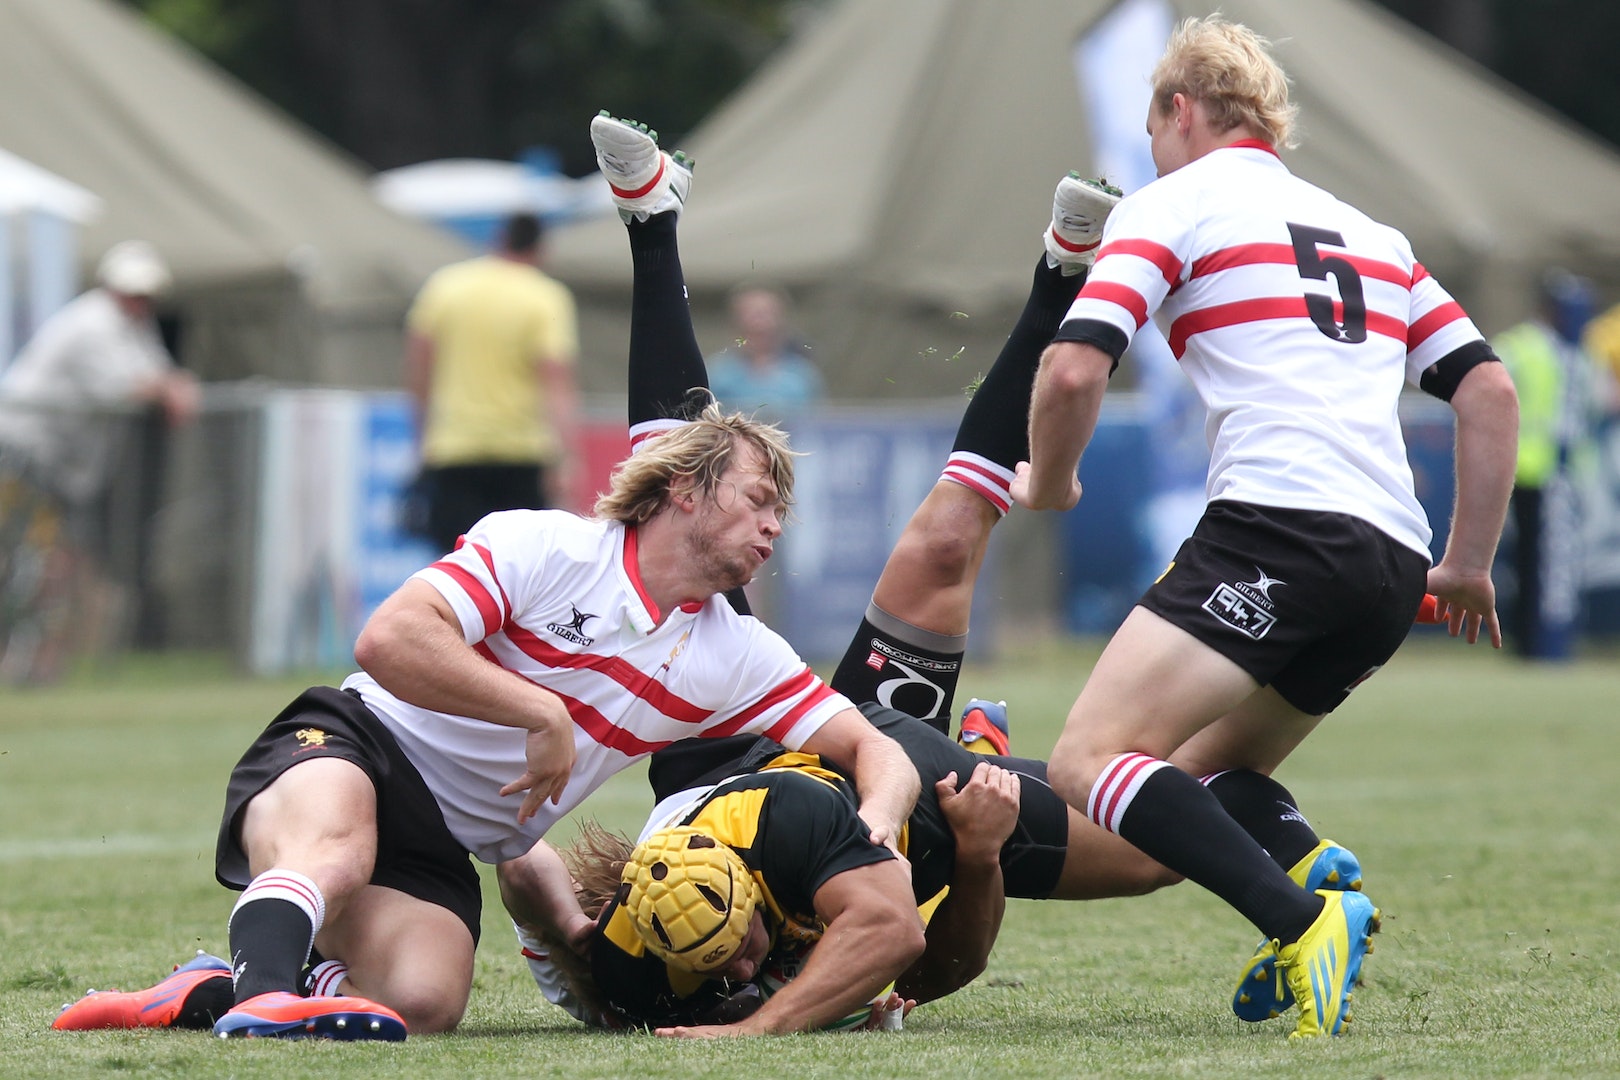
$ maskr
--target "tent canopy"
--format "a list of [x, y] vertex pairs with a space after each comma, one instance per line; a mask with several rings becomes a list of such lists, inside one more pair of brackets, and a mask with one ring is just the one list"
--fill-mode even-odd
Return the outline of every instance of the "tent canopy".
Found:
[[[1069, 169], [1094, 174], [1092, 130], [1072, 59], [1077, 41], [1120, 5], [1110, 0], [1025, 0], [1013, 5], [964, 0], [846, 0], [786, 48], [682, 144], [700, 163], [682, 226], [682, 253], [704, 342], [726, 340], [715, 295], [750, 275], [785, 284], [798, 300], [800, 328], [816, 346], [840, 396], [950, 392], [988, 365], [1024, 295], [1054, 184]], [[1421, 258], [1490, 331], [1521, 315], [1531, 303], [1529, 283], [1542, 266], [1559, 261], [1612, 281], [1620, 264], [1620, 156], [1483, 70], [1362, 0], [1225, 0], [1223, 12], [1274, 40], [1301, 107], [1303, 144], [1283, 155], [1290, 168], [1408, 234]], [[557, 231], [552, 266], [598, 308], [586, 343], [604, 373], [622, 372], [623, 308], [630, 272], [621, 227], [611, 218]], [[1206, 4], [1166, 0], [1172, 17], [1207, 14]]]
[[104, 203], [96, 195], [16, 155], [0, 149], [0, 214], [11, 215], [33, 212], [41, 212], [80, 225], [92, 220], [103, 211]]
[[[225, 343], [232, 320], [255, 322], [274, 345], [259, 344], [257, 361], [217, 359], [217, 374], [270, 374], [342, 382], [372, 382], [365, 371], [351, 371], [341, 348], [312, 369], [288, 370], [287, 346], [328, 349], [331, 328], [351, 329], [358, 320], [395, 321], [412, 292], [432, 270], [467, 253], [450, 235], [382, 208], [370, 194], [364, 169], [306, 133], [203, 60], [110, 0], [8, 0], [0, 6], [0, 91], [11, 105], [0, 113], [0, 145], [100, 195], [106, 212], [86, 227], [83, 252], [90, 263], [116, 241], [137, 237], [154, 242], [174, 269], [181, 307], [211, 296], [198, 339], [225, 348], [253, 347], [244, 333]], [[389, 361], [388, 378], [397, 382], [397, 358]]]

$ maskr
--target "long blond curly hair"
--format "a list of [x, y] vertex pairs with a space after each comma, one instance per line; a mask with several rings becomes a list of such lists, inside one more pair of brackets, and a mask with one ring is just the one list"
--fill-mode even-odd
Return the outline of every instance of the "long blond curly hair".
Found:
[[672, 483], [679, 477], [690, 477], [696, 491], [710, 497], [743, 445], [754, 447], [784, 506], [792, 505], [795, 455], [783, 430], [740, 413], [725, 413], [712, 401], [691, 421], [660, 434], [614, 468], [608, 491], [600, 496], [594, 506], [594, 516], [631, 525], [642, 524], [658, 515], [670, 503]]
[[[581, 821], [579, 834], [570, 844], [558, 846], [557, 851], [574, 882], [575, 894], [583, 912], [595, 920], [619, 888], [622, 871], [635, 845], [629, 838], [606, 828], [593, 820]], [[542, 926], [533, 926], [532, 930], [548, 949], [549, 959], [563, 975], [570, 989], [583, 1008], [600, 1026], [621, 1027], [624, 1021], [602, 995], [594, 982], [588, 959], [577, 954], [562, 940]]]
[[1299, 108], [1289, 100], [1288, 76], [1270, 53], [1272, 42], [1243, 25], [1226, 21], [1219, 13], [1203, 18], [1187, 18], [1175, 30], [1153, 72], [1151, 81], [1153, 106], [1160, 115], [1170, 114], [1175, 93], [1203, 103], [1216, 130], [1222, 132], [1245, 126], [1261, 134], [1274, 146], [1291, 148], [1298, 144], [1293, 131]]

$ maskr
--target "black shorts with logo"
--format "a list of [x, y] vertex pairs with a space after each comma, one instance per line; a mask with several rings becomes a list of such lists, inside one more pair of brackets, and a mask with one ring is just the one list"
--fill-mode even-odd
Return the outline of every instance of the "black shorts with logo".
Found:
[[448, 909], [468, 927], [476, 946], [479, 937], [482, 899], [479, 877], [468, 852], [454, 839], [430, 790], [383, 723], [367, 708], [356, 693], [318, 686], [304, 692], [275, 718], [242, 757], [231, 774], [216, 851], [216, 878], [229, 889], [244, 890], [253, 878], [240, 842], [240, 819], [248, 802], [290, 767], [312, 758], [333, 757], [354, 763], [368, 774], [377, 793], [378, 851], [371, 882]]
[[1233, 501], [1212, 501], [1191, 537], [1183, 543], [1170, 567], [1138, 602], [1235, 662], [1262, 685], [1269, 685], [1294, 707], [1314, 716], [1331, 711], [1393, 655], [1410, 630], [1424, 594], [1429, 560], [1363, 519], [1344, 514], [1271, 507]]

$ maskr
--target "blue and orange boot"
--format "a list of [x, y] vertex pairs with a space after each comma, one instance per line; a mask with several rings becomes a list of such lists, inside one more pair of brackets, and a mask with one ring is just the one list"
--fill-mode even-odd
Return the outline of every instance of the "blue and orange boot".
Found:
[[151, 988], [132, 992], [91, 990], [78, 1001], [64, 1006], [51, 1025], [56, 1030], [126, 1029], [144, 1027], [171, 1027], [180, 1015], [187, 999], [199, 986], [211, 979], [221, 979], [228, 985], [231, 977], [230, 964], [217, 957], [201, 952], [189, 962], [175, 967], [173, 973]]
[[964, 709], [959, 729], [958, 742], [974, 754], [1008, 756], [1010, 746], [1009, 723], [1005, 701], [991, 702], [974, 698], [969, 701]]
[[236, 1005], [214, 1024], [213, 1033], [220, 1038], [248, 1037], [269, 1037], [293, 1039], [316, 1038], [347, 1040], [402, 1041], [408, 1036], [405, 1022], [394, 1010], [365, 998], [348, 996], [306, 998], [290, 992], [276, 991], [257, 995]]

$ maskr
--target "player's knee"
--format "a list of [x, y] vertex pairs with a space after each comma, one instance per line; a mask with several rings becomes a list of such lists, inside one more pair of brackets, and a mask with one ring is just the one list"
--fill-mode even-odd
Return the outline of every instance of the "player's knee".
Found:
[[930, 577], [938, 584], [952, 584], [964, 581], [973, 570], [979, 545], [978, 538], [967, 534], [964, 530], [950, 526], [948, 522], [937, 522], [932, 526], [914, 531], [908, 535], [891, 558], [903, 558], [907, 565], [926, 569]]
[[1144, 856], [1140, 861], [1125, 869], [1120, 878], [1120, 886], [1117, 896], [1136, 896], [1145, 895], [1165, 887], [1174, 885], [1184, 880], [1182, 875]]
[[450, 1032], [455, 1029], [464, 1015], [466, 1004], [466, 996], [436, 992], [430, 987], [408, 987], [390, 994], [388, 1003], [404, 1019], [410, 1034], [430, 1034]]
[[1048, 781], [1054, 792], [1069, 805], [1083, 812], [1090, 792], [1091, 777], [1083, 759], [1077, 754], [1055, 755], [1048, 764]]

